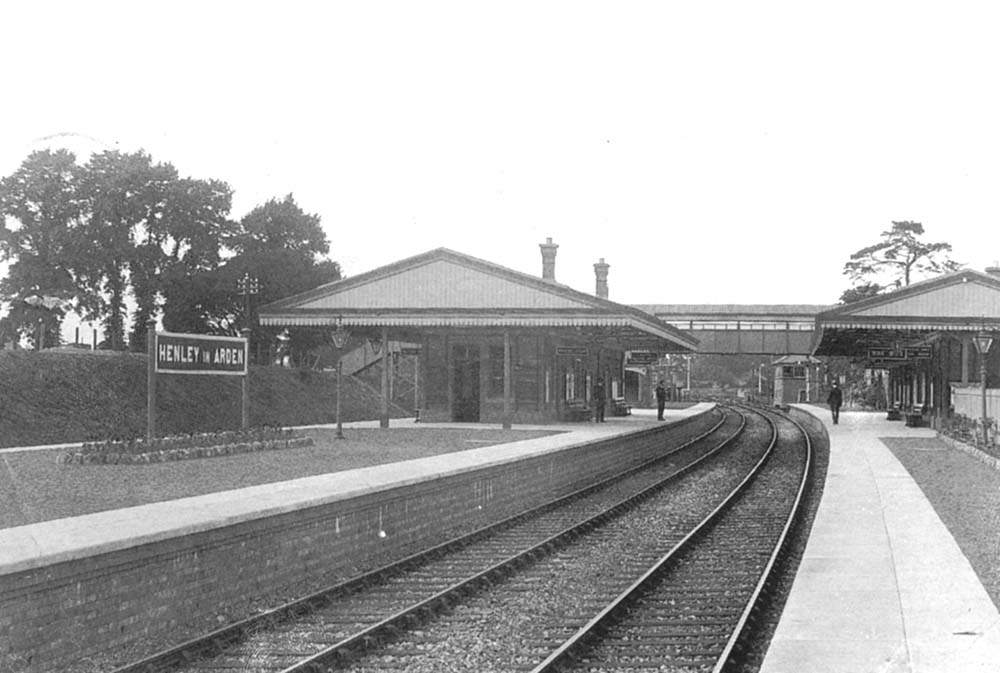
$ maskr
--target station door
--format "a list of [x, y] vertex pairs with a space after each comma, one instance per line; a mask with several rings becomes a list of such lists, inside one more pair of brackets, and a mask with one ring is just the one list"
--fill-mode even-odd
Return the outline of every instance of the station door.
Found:
[[452, 420], [456, 422], [480, 422], [480, 352], [478, 346], [462, 345], [455, 345], [452, 351], [453, 375], [452, 383], [453, 395]]

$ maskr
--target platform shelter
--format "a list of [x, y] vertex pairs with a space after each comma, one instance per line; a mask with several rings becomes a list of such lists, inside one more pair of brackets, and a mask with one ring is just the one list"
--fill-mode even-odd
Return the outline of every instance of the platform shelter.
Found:
[[[986, 398], [989, 418], [996, 419], [1000, 413], [1000, 390], [998, 386], [1000, 365], [1000, 286], [1000, 268], [990, 268], [985, 272], [964, 270], [913, 284], [899, 290], [821, 312], [816, 317], [816, 337], [813, 356], [848, 356], [865, 363], [868, 368], [888, 371], [889, 379], [887, 394], [889, 406], [937, 427], [941, 419], [960, 413], [974, 420], [982, 417], [982, 400]], [[978, 352], [991, 338], [994, 343], [986, 353]]]
[[[608, 398], [623, 397], [624, 366], [628, 352], [689, 353], [697, 349], [697, 340], [643, 311], [607, 300], [607, 264], [602, 260], [595, 264], [596, 292], [592, 296], [555, 281], [555, 243], [542, 243], [542, 276], [532, 276], [443, 247], [261, 307], [259, 313], [261, 325], [334, 330], [339, 324], [355, 335], [382, 341], [381, 353], [387, 353], [390, 340], [416, 344], [420, 385], [418, 408], [420, 421], [526, 423], [589, 419], [595, 381], [602, 378]], [[388, 426], [388, 387], [383, 366], [383, 427]]]

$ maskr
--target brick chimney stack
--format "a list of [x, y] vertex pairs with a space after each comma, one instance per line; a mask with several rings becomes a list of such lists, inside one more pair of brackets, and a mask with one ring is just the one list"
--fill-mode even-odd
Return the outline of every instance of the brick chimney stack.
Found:
[[1000, 278], [1000, 262], [995, 261], [992, 265], [985, 268], [985, 272], [995, 277]]
[[595, 275], [596, 277], [596, 296], [603, 299], [608, 299], [608, 286], [607, 282], [609, 266], [605, 261], [604, 258], [600, 258], [599, 262], [594, 264]]
[[545, 243], [539, 245], [543, 260], [542, 279], [551, 281], [555, 281], [555, 258], [558, 246], [552, 243], [552, 238], [548, 237]]

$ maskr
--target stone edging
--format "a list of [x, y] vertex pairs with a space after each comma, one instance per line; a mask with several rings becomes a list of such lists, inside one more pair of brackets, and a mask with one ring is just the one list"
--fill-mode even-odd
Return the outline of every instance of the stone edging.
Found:
[[940, 433], [938, 433], [938, 438], [950, 447], [961, 451], [971, 456], [977, 460], [991, 467], [996, 470], [1000, 471], [1000, 459], [989, 455], [975, 447], [969, 445]]
[[103, 452], [68, 452], [59, 457], [59, 463], [84, 465], [99, 464], [149, 464], [169, 462], [188, 459], [214, 457], [268, 450], [313, 446], [313, 437], [298, 437], [297, 438], [235, 443], [201, 447], [166, 449], [135, 454]]

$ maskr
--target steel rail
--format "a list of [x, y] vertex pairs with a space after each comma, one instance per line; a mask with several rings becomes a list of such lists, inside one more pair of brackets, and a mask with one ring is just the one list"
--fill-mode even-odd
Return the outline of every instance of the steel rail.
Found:
[[792, 528], [798, 519], [812, 469], [813, 450], [810, 436], [800, 423], [788, 416], [784, 417], [797, 428], [805, 440], [806, 456], [803, 472], [794, 501], [776, 544], [742, 613], [716, 664], [711, 673], [721, 673], [728, 667], [731, 654], [750, 622], [751, 615], [759, 603], [767, 583], [770, 580], [782, 552], [785, 548]]
[[779, 433], [776, 425], [771, 418], [762, 414], [758, 414], [767, 420], [772, 429], [772, 437], [767, 448], [751, 470], [709, 514], [627, 588], [606, 605], [603, 609], [567, 639], [545, 659], [532, 669], [530, 673], [552, 673], [571, 661], [605, 626], [652, 582], [667, 570], [679, 553], [683, 551], [723, 513], [733, 505], [744, 490], [756, 477], [762, 467], [770, 457], [778, 441]]
[[[355, 577], [318, 590], [307, 595], [154, 653], [139, 660], [114, 669], [111, 673], [157, 673], [191, 663], [196, 659], [217, 655], [246, 637], [250, 633], [318, 609], [342, 596], [357, 592], [385, 577], [399, 573], [496, 533], [585, 496], [647, 469], [652, 465], [663, 461], [709, 437], [725, 424], [727, 417], [724, 411], [717, 422], [706, 430], [665, 453], [593, 484], [536, 507], [447, 540], [426, 550], [420, 551]], [[747, 423], [744, 418], [739, 428], [714, 451], [740, 434]], [[691, 464], [667, 478], [674, 478], [695, 465]]]
[[664, 487], [666, 483], [689, 471], [717, 453], [736, 438], [746, 426], [746, 416], [740, 413], [743, 418], [739, 429], [715, 447], [693, 461], [672, 472], [659, 481], [613, 504], [602, 512], [575, 524], [555, 534], [535, 545], [493, 565], [488, 569], [448, 587], [432, 597], [411, 606], [336, 643], [289, 667], [283, 669], [278, 673], [308, 673], [314, 671], [324, 671], [326, 662], [342, 655], [356, 656], [359, 651], [353, 647], [366, 647], [424, 610], [433, 609], [450, 598], [460, 596], [465, 589], [486, 581], [499, 574], [512, 570], [541, 553], [555, 548], [616, 516], [620, 511], [647, 499]]

